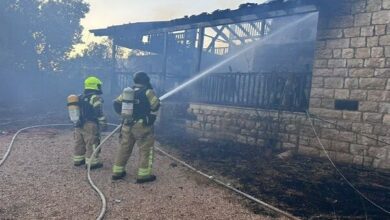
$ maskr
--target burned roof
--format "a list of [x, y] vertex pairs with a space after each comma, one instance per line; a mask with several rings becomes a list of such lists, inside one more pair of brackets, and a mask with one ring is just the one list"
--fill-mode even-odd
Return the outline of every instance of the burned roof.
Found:
[[198, 15], [187, 16], [169, 21], [143, 22], [132, 23], [108, 27], [109, 28], [90, 30], [97, 36], [110, 36], [112, 37], [119, 34], [162, 33], [160, 32], [190, 29], [200, 27], [215, 26], [223, 24], [227, 24], [247, 21], [261, 19], [304, 13], [316, 11], [318, 10], [317, 6], [320, 4], [326, 4], [330, 5], [337, 0], [276, 0], [261, 4], [251, 3], [241, 4], [238, 9], [232, 10], [228, 9], [222, 10], [216, 10], [210, 14], [205, 12]]

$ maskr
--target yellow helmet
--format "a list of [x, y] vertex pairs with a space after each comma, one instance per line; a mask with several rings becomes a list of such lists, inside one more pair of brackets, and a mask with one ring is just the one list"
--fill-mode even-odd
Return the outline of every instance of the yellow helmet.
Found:
[[94, 76], [89, 76], [91, 77], [87, 77], [84, 82], [84, 89], [88, 89], [93, 90], [101, 91], [101, 87], [103, 83], [102, 83], [100, 79]]

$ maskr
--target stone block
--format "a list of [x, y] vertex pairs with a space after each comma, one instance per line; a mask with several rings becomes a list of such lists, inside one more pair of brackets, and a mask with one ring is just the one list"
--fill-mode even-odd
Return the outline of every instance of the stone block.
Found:
[[323, 98], [334, 98], [334, 89], [324, 89]]
[[374, 76], [380, 78], [389, 78], [390, 76], [390, 68], [379, 68], [375, 69], [375, 71]]
[[328, 69], [328, 68], [323, 69], [317, 68], [319, 69], [314, 69], [313, 72], [313, 76], [333, 76], [333, 71], [332, 69]]
[[324, 88], [343, 88], [343, 78], [335, 77], [331, 77], [329, 78], [325, 78], [324, 81]]
[[348, 59], [347, 62], [347, 67], [352, 68], [360, 68], [364, 66], [364, 60], [362, 59]]
[[346, 68], [334, 68], [333, 71], [333, 76], [338, 77], [346, 77], [348, 74], [348, 69]]
[[382, 119], [383, 115], [379, 113], [376, 113], [367, 112], [363, 113], [363, 119], [365, 122], [378, 123], [382, 123]]
[[372, 24], [376, 24], [374, 25], [381, 24], [386, 24], [390, 23], [390, 11], [388, 10], [381, 10], [383, 11], [374, 12], [372, 18]]
[[350, 121], [359, 122], [362, 120], [362, 114], [361, 112], [349, 111], [343, 111], [342, 116], [343, 119], [346, 120]]
[[361, 31], [360, 27], [355, 27], [351, 28], [348, 28], [344, 29], [344, 37], [350, 38], [353, 37], [359, 37], [361, 32]]
[[[376, 147], [389, 146], [390, 146], [390, 137], [386, 135], [387, 136], [379, 136], [378, 139], [378, 146]], [[389, 127], [388, 125], [384, 125], [384, 126]]]
[[352, 132], [344, 131], [340, 131], [340, 132], [336, 139], [342, 141], [352, 143], [356, 142], [356, 134], [355, 134]]
[[331, 68], [341, 68], [346, 67], [347, 62], [346, 59], [329, 59], [328, 62], [328, 67]]
[[354, 19], [354, 26], [357, 27], [363, 26], [367, 26], [371, 24], [371, 20], [372, 14], [370, 13], [361, 13], [359, 14], [355, 14]]
[[368, 68], [353, 68], [349, 69], [349, 71], [348, 76], [351, 77], [373, 77], [374, 75], [374, 69]]
[[377, 112], [378, 110], [378, 106], [379, 106], [378, 102], [366, 101], [360, 101], [359, 104], [359, 111], [366, 112]]
[[352, 130], [352, 126], [353, 122], [349, 121], [337, 121], [337, 128], [342, 128], [344, 130]]
[[367, 4], [366, 9], [367, 12], [373, 12], [380, 11], [382, 6], [382, 0], [367, 0]]
[[328, 65], [328, 60], [326, 59], [316, 59], [314, 62], [314, 67], [317, 68], [326, 68]]
[[361, 78], [359, 81], [359, 88], [362, 89], [373, 89], [380, 90], [385, 89], [386, 85], [386, 81], [382, 79], [374, 78]]
[[367, 43], [366, 45], [366, 37], [358, 37], [354, 38], [351, 38], [351, 42], [350, 43], [351, 47], [355, 48], [366, 47]]
[[388, 134], [390, 130], [390, 126], [380, 124], [376, 124], [374, 127], [373, 131], [372, 133], [376, 135], [388, 135]]
[[365, 26], [367, 27], [363, 27], [361, 28], [361, 32], [360, 36], [365, 37], [370, 37], [374, 35], [374, 26]]
[[301, 146], [298, 147], [298, 153], [303, 155], [312, 156], [318, 156], [320, 155], [320, 151], [318, 149], [306, 146], [301, 145]]
[[390, 125], [390, 114], [385, 114], [383, 118], [383, 124], [386, 125]]
[[365, 90], [356, 90], [354, 89], [350, 91], [350, 99], [353, 100], [366, 100], [367, 98], [367, 91]]
[[333, 98], [338, 99], [348, 99], [349, 97], [349, 90], [347, 89], [335, 89], [335, 97]]
[[[379, 102], [379, 113], [381, 113], [390, 114], [390, 103], [385, 102], [381, 102], [380, 104]], [[386, 119], [386, 114], [385, 117]]]
[[327, 40], [327, 47], [331, 49], [335, 49], [340, 48], [340, 49], [345, 48], [349, 48], [350, 46], [350, 40], [349, 38], [343, 39], [337, 39], [331, 40]]
[[323, 109], [319, 108], [313, 108], [309, 110], [311, 111], [310, 112], [321, 117], [329, 118], [340, 119], [342, 115], [342, 112], [338, 110]]
[[371, 146], [377, 146], [377, 142], [376, 138], [378, 138], [374, 135], [359, 135], [358, 138], [357, 143], [362, 145]]
[[326, 129], [321, 129], [321, 138], [328, 139], [332, 140], [339, 135], [340, 132], [336, 129], [328, 129], [324, 128]]
[[390, 57], [390, 46], [386, 46], [385, 48], [384, 46], [385, 50], [384, 53], [385, 57]]
[[386, 33], [386, 25], [376, 25], [375, 24], [374, 35], [378, 36], [385, 35]]
[[390, 91], [381, 91], [375, 90], [371, 90], [369, 91], [368, 92], [368, 101], [390, 101]]
[[342, 16], [334, 17], [334, 19], [331, 19], [329, 27], [330, 26], [332, 28], [343, 28], [352, 27], [354, 23], [354, 17], [351, 15], [345, 15], [347, 16]]
[[385, 36], [380, 36], [379, 39], [379, 45], [382, 46], [389, 46], [390, 44], [390, 35], [383, 35]]
[[386, 148], [382, 147], [370, 147], [368, 150], [368, 156], [373, 157], [377, 159], [386, 159], [386, 155], [387, 151]]
[[379, 45], [379, 37], [377, 36], [373, 36], [375, 37], [367, 37], [367, 47], [375, 47]]
[[331, 143], [331, 150], [338, 152], [340, 152], [349, 153], [350, 149], [349, 150], [350, 146], [350, 143], [346, 142], [339, 141], [335, 140], [332, 140]]
[[355, 54], [355, 58], [370, 58], [371, 56], [370, 48], [357, 48]]
[[345, 78], [344, 83], [344, 88], [349, 89], [357, 89], [358, 87], [358, 79], [356, 78]]
[[349, 48], [347, 49], [342, 49], [342, 58], [353, 58], [354, 56], [354, 49]]
[[334, 109], [334, 99], [322, 99], [321, 104], [321, 106], [319, 107], [330, 109]]
[[342, 54], [342, 50], [340, 49], [334, 49], [333, 52], [333, 58], [343, 58], [341, 56]]
[[321, 105], [321, 99], [319, 98], [310, 98], [310, 107], [313, 108], [313, 107], [315, 108], [319, 108]]
[[382, 47], [373, 47], [371, 50], [371, 57], [376, 58], [384, 57], [384, 48]]
[[369, 147], [365, 145], [355, 144], [351, 144], [350, 149], [350, 153], [354, 155], [360, 155], [362, 156], [367, 154], [367, 151]]
[[365, 0], [363, 1], [354, 1], [351, 8], [351, 13], [354, 14], [365, 12], [366, 8], [366, 2]]
[[366, 123], [353, 123], [352, 126], [352, 130], [358, 132], [366, 134], [371, 134], [373, 130], [373, 125]]
[[314, 98], [321, 98], [325, 95], [323, 95], [324, 93], [324, 89], [322, 88], [312, 88], [311, 93], [311, 97]]
[[312, 77], [312, 86], [315, 85], [317, 86], [315, 87], [322, 87], [324, 83], [324, 78], [322, 77], [314, 76], [316, 77]]
[[321, 39], [334, 39], [341, 38], [343, 35], [343, 29], [320, 29], [318, 33], [318, 38]]
[[386, 59], [384, 58], [368, 58], [370, 59], [365, 59], [364, 64], [365, 67], [378, 68], [384, 68], [386, 63]]
[[317, 49], [316, 52], [316, 58], [319, 59], [328, 59], [333, 57], [332, 51], [333, 53], [332, 49], [324, 48], [322, 49]]

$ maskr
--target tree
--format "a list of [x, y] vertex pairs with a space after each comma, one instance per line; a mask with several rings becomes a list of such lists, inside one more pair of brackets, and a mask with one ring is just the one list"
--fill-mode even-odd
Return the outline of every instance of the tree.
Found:
[[[89, 5], [80, 0], [0, 0], [0, 26], [2, 29], [0, 32], [0, 94], [23, 94], [19, 92], [27, 89], [36, 91], [40, 90], [47, 93], [44, 89], [45, 84], [44, 79], [45, 74], [61, 73], [61, 70], [67, 61], [67, 53], [71, 50], [73, 45], [80, 42], [82, 29], [80, 25], [80, 19], [83, 18], [89, 9]], [[23, 95], [33, 95], [33, 93], [28, 93]], [[0, 99], [4, 99], [4, 96], [0, 96]]]

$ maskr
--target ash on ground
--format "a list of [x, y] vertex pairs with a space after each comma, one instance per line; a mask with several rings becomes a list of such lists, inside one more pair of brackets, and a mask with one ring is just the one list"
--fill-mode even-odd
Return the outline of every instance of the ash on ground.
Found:
[[[163, 134], [158, 137], [159, 141], [177, 155], [190, 164], [213, 175], [223, 179], [245, 192], [251, 195], [302, 218], [321, 219], [390, 219], [390, 216], [372, 205], [359, 196], [342, 178], [333, 167], [328, 160], [297, 156], [284, 160], [279, 159], [276, 154], [272, 154], [257, 147], [224, 142], [207, 142], [183, 135], [171, 137]], [[386, 171], [375, 170], [365, 167], [341, 164], [336, 164], [342, 172], [365, 196], [388, 210], [390, 209], [390, 172]], [[256, 213], [263, 213], [259, 206], [253, 203], [247, 205]]]

